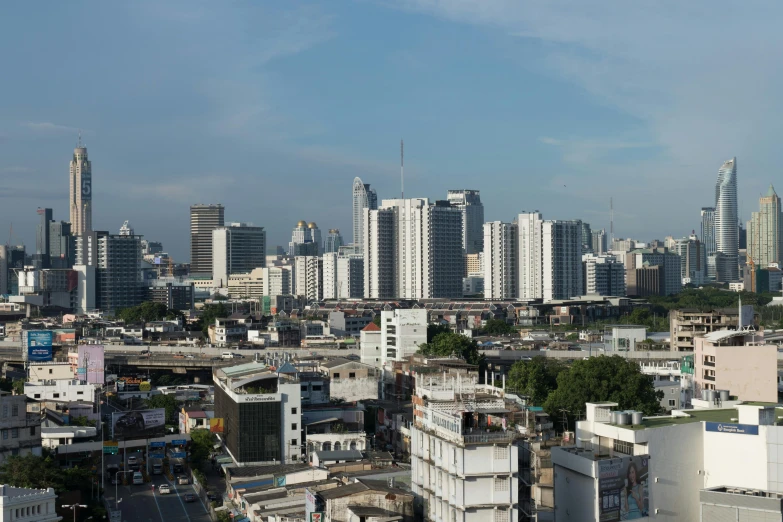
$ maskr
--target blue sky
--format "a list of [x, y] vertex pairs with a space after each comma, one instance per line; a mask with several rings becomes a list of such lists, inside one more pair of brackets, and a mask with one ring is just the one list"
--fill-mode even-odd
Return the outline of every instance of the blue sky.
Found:
[[147, 239], [160, 240], [177, 261], [188, 260], [189, 204], [223, 202], [228, 220], [248, 221], [267, 228], [269, 245], [286, 244], [297, 220], [316, 221], [323, 230], [339, 227], [350, 242], [351, 184], [355, 175], [374, 186], [383, 200], [399, 194], [399, 139], [406, 142], [406, 195], [444, 199], [447, 188], [481, 189], [487, 220], [511, 220], [519, 211], [538, 209], [549, 219], [583, 218], [597, 228], [608, 227], [609, 196], [614, 196], [616, 236], [646, 239], [685, 235], [698, 226], [700, 206], [711, 205], [718, 168], [724, 160], [737, 155], [742, 219], [757, 208], [757, 196], [778, 179], [783, 47], [778, 30], [783, 4], [772, 2], [559, 2], [432, 0], [285, 2], [142, 1], [121, 3], [95, 1], [50, 2], [45, 10], [29, 2], [7, 3], [0, 14], [0, 238], [5, 242], [11, 221], [17, 241], [34, 246], [36, 206], [54, 207], [56, 219], [67, 219], [68, 163], [80, 128], [93, 162], [94, 228], [117, 231], [126, 218]]

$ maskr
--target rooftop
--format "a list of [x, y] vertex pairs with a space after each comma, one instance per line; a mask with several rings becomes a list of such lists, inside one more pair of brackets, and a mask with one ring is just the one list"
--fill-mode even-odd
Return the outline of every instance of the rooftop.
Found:
[[628, 425], [619, 427], [633, 430], [650, 429], [697, 422], [732, 422], [732, 419], [738, 419], [738, 414], [737, 409], [730, 409], [685, 410], [686, 416], [668, 416], [644, 418], [642, 424], [638, 425]]
[[305, 470], [311, 467], [307, 464], [285, 464], [281, 465], [257, 466], [227, 467], [226, 470], [229, 474], [231, 478], [248, 478], [287, 473]]

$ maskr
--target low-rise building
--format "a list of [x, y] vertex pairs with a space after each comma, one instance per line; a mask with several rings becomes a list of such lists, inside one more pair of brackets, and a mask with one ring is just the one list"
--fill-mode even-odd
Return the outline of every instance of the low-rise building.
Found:
[[414, 515], [414, 496], [409, 492], [395, 487], [384, 481], [359, 479], [355, 482], [336, 488], [321, 489], [316, 487], [307, 489], [306, 498], [306, 520], [311, 520], [310, 513], [323, 513], [323, 522], [357, 522], [375, 520], [387, 520], [407, 522], [415, 520]]
[[56, 512], [56, 503], [57, 497], [54, 488], [42, 489], [21, 488], [8, 485], [0, 485], [0, 521], [39, 522], [58, 522], [63, 519]]
[[349, 402], [374, 399], [379, 399], [379, 386], [381, 378], [381, 370], [373, 366], [350, 360], [339, 358], [322, 363], [319, 369], [327, 374], [330, 380], [330, 398], [339, 399]]
[[[691, 351], [695, 350], [694, 339], [714, 331], [730, 329], [737, 329], [740, 313], [739, 308], [728, 308], [726, 309], [714, 309], [703, 311], [695, 309], [687, 309], [673, 310], [669, 312], [670, 332], [670, 346], [672, 351]], [[754, 312], [752, 306], [747, 305], [742, 307], [742, 326], [754, 325]]]
[[228, 346], [228, 344], [241, 342], [247, 340], [247, 324], [238, 319], [224, 318], [216, 318], [214, 328], [211, 325], [209, 331], [212, 338], [211, 342], [220, 347]]
[[372, 321], [360, 331], [360, 346], [361, 362], [365, 364], [381, 368], [382, 364], [381, 343], [381, 328], [374, 323]]
[[331, 311], [329, 314], [329, 328], [332, 334], [338, 337], [358, 337], [360, 333], [373, 319], [372, 315], [348, 314], [342, 311]]
[[41, 456], [41, 414], [27, 412], [27, 397], [23, 395], [13, 395], [7, 392], [0, 392], [0, 465], [10, 456], [17, 455], [23, 456], [30, 454]]

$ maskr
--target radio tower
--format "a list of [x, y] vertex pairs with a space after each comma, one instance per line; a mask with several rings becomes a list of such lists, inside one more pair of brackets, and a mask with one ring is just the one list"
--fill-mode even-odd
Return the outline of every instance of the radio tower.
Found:
[[613, 199], [614, 198], [610, 197], [610, 239], [611, 243], [610, 244], [610, 248], [613, 248], [613, 244], [614, 238], [613, 217]]
[[402, 139], [401, 140], [401, 146], [400, 150], [401, 154], [401, 199], [404, 199], [404, 143]]

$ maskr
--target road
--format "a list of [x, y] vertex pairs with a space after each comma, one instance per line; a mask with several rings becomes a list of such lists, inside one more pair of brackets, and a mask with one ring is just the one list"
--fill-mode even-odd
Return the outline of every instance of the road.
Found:
[[[211, 522], [206, 507], [198, 496], [196, 502], [187, 503], [183, 500], [186, 493], [195, 493], [192, 485], [175, 485], [163, 475], [154, 475], [152, 483], [146, 483], [142, 485], [131, 485], [127, 486], [119, 485], [118, 492], [120, 500], [119, 507], [122, 513], [122, 522], [169, 522], [173, 521], [206, 522]], [[169, 484], [171, 488], [171, 493], [162, 495], [157, 491], [160, 484]], [[106, 491], [108, 501], [113, 506], [115, 501], [114, 494], [114, 487], [109, 487]], [[154, 493], [151, 486], [155, 487]]]

